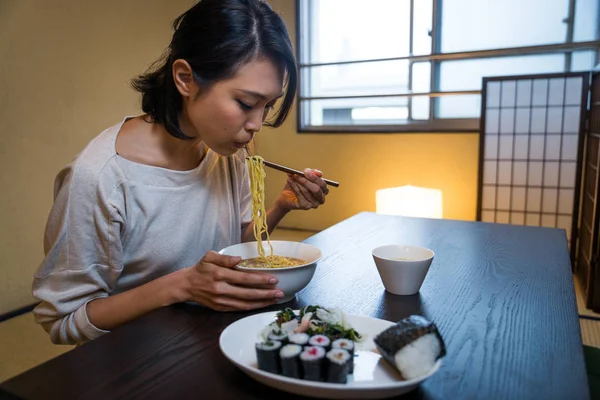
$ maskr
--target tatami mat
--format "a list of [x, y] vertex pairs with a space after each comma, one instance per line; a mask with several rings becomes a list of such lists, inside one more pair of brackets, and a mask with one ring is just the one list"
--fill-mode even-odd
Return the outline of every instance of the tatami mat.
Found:
[[[580, 318], [580, 324], [583, 344], [600, 348], [600, 314], [586, 308], [584, 294], [579, 280], [575, 278], [574, 281], [578, 310], [579, 315], [584, 318]], [[585, 317], [598, 318], [598, 320], [589, 319]]]
[[596, 313], [591, 310], [586, 308], [583, 290], [579, 281], [575, 276], [574, 282], [577, 301], [578, 310], [580, 315], [588, 316], [593, 317], [600, 319], [600, 313]]
[[600, 321], [595, 321], [587, 319], [580, 318], [580, 324], [583, 344], [586, 345], [600, 348]]

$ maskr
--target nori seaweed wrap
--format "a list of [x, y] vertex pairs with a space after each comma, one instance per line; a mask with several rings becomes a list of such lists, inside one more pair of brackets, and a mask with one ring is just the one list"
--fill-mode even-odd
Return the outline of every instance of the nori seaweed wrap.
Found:
[[374, 338], [374, 343], [384, 359], [398, 370], [405, 379], [412, 379], [427, 373], [433, 366], [438, 358], [446, 356], [446, 349], [443, 339], [434, 323], [421, 316], [413, 315], [384, 330]]
[[280, 362], [279, 351], [282, 345], [281, 341], [271, 340], [267, 340], [267, 341], [256, 343], [255, 347], [256, 351], [257, 361], [259, 369], [276, 374], [280, 374]]

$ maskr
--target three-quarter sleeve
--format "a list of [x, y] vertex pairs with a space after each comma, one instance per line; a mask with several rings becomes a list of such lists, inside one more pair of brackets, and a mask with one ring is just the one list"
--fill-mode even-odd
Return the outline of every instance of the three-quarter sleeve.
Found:
[[108, 332], [94, 326], [88, 318], [86, 307], [89, 302], [95, 299], [106, 297], [112, 292], [123, 269], [123, 250], [121, 236], [124, 224], [123, 212], [113, 204], [111, 198], [117, 187], [112, 184], [103, 184], [99, 178], [99, 172], [81, 165], [71, 164], [61, 171], [56, 178], [54, 203], [47, 222], [44, 240], [45, 258], [35, 273], [32, 288], [33, 294], [40, 302], [33, 312], [36, 320], [49, 334], [52, 342], [59, 344], [72, 344], [86, 342]]

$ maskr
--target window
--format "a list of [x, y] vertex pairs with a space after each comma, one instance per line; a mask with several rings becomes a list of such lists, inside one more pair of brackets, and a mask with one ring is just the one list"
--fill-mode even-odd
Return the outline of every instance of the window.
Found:
[[483, 77], [591, 70], [600, 60], [600, 0], [370, 0], [298, 0], [298, 42], [300, 66], [299, 113], [299, 132], [393, 131], [398, 132], [433, 131], [478, 131], [479, 125], [481, 84]]

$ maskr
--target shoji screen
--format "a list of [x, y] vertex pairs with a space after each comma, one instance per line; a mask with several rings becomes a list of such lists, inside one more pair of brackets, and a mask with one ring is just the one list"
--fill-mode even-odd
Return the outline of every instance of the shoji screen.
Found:
[[576, 239], [584, 123], [587, 100], [589, 74], [585, 73], [558, 74], [511, 77], [483, 78], [480, 143], [480, 155], [478, 220], [490, 222], [565, 228], [573, 255]]
[[600, 246], [599, 230], [600, 226], [600, 217], [598, 208], [600, 196], [600, 71], [593, 74], [592, 80], [590, 105], [589, 109], [586, 142], [586, 147], [583, 166], [583, 171], [580, 226], [576, 270], [585, 294], [586, 306], [600, 312], [600, 277], [598, 269], [598, 254]]

